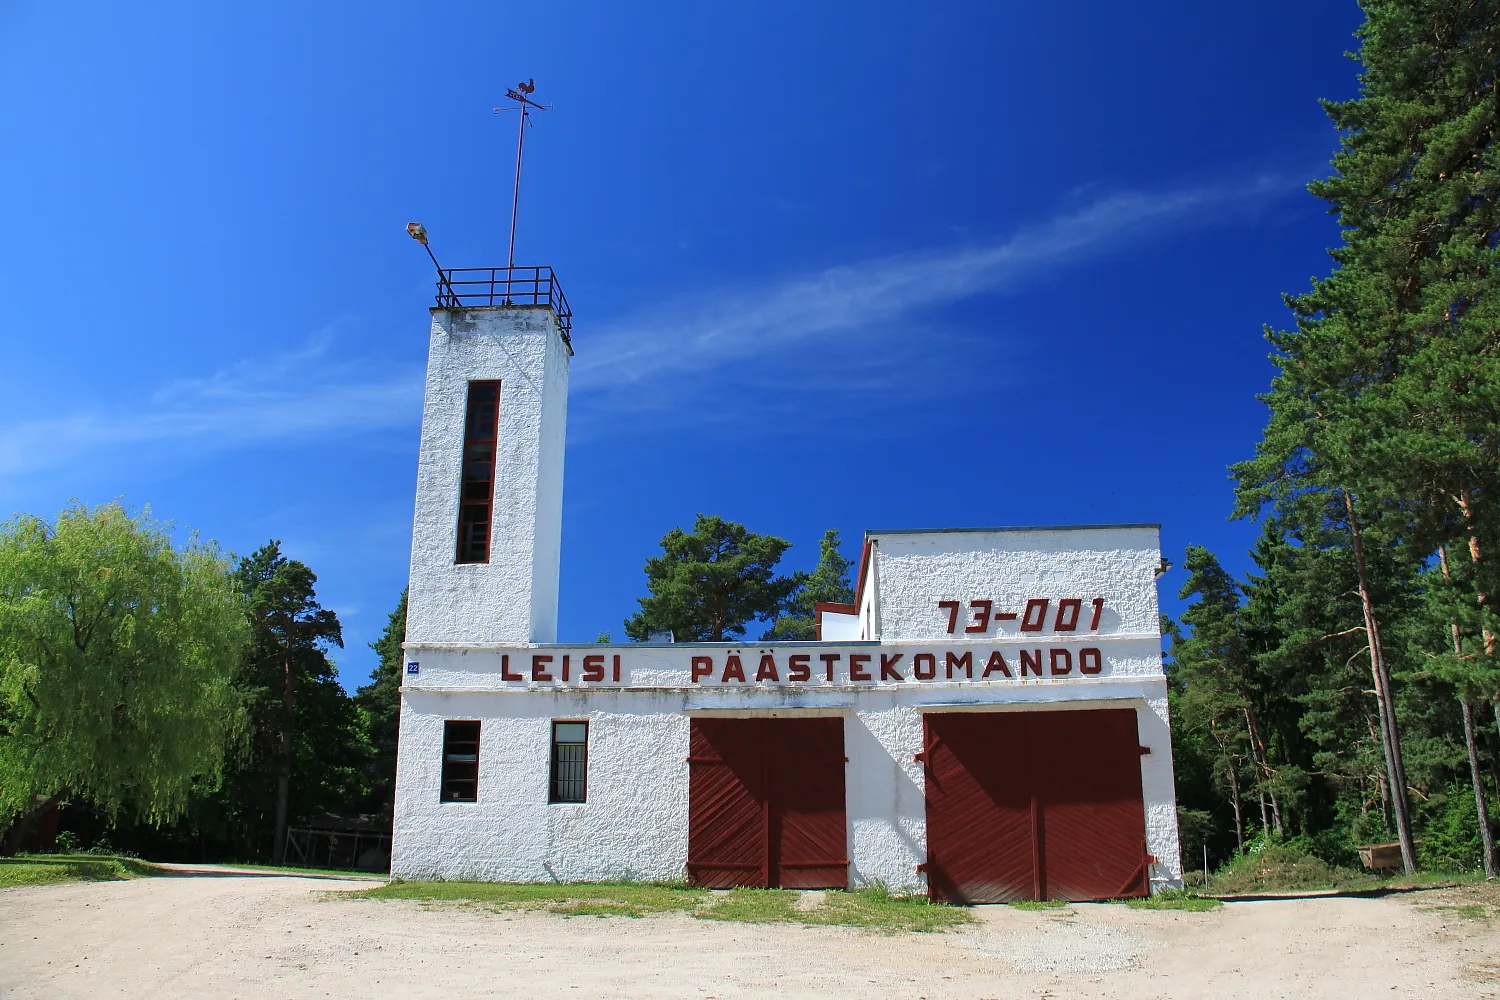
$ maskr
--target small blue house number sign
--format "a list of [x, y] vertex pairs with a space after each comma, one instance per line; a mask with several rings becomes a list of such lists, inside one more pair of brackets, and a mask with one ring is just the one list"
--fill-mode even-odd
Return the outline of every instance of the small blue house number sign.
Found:
[[419, 674], [420, 666], [418, 662], [410, 662], [406, 664], [406, 671], [407, 675], [415, 675]]

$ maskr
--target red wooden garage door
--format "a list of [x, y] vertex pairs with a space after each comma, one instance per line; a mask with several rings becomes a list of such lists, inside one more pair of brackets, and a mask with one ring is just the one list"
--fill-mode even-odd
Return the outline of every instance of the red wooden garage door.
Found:
[[688, 879], [695, 885], [718, 888], [737, 886], [804, 888], [838, 888], [847, 886], [844, 731], [840, 717], [801, 719], [695, 719], [691, 720]]
[[1103, 710], [928, 714], [924, 716], [929, 890], [933, 897], [961, 903], [1059, 899], [1072, 901], [1146, 895], [1147, 862], [1136, 714], [1132, 708]]

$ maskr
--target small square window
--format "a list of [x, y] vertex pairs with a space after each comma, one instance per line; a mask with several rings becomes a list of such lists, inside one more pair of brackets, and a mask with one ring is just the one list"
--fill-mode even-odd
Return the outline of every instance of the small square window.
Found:
[[549, 801], [555, 803], [580, 803], [586, 801], [587, 752], [588, 722], [564, 722], [554, 721], [553, 729]]
[[477, 802], [477, 787], [480, 722], [449, 720], [444, 723], [443, 755], [441, 773], [440, 802]]

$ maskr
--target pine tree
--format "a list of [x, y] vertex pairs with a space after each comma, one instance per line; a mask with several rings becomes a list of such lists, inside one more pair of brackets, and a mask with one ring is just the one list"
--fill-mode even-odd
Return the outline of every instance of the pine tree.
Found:
[[747, 626], [757, 620], [770, 621], [804, 580], [802, 573], [778, 578], [774, 569], [790, 543], [777, 537], [749, 532], [744, 525], [700, 513], [690, 534], [676, 527], [661, 540], [663, 555], [649, 559], [645, 566], [649, 596], [638, 599], [642, 610], [624, 622], [627, 636], [641, 642], [653, 631], [670, 630], [678, 640], [717, 642], [744, 635]]
[[392, 810], [399, 734], [400, 692], [403, 675], [404, 656], [402, 646], [405, 639], [408, 591], [404, 589], [395, 609], [390, 613], [387, 624], [380, 638], [368, 645], [380, 658], [372, 673], [370, 683], [358, 689], [355, 700], [361, 711], [373, 752], [373, 768], [370, 791], [371, 804], [379, 811]]
[[336, 669], [326, 655], [329, 648], [342, 645], [342, 628], [335, 613], [318, 605], [315, 593], [316, 575], [303, 563], [285, 558], [274, 540], [241, 560], [235, 574], [248, 599], [248, 610], [253, 637], [245, 678], [253, 694], [252, 716], [255, 729], [257, 757], [269, 762], [275, 784], [271, 855], [275, 864], [283, 863], [289, 819], [293, 811], [291, 783], [303, 750], [322, 744], [314, 762], [325, 779], [349, 778], [350, 761], [338, 753], [350, 728], [358, 732], [358, 718], [352, 704], [336, 681]]
[[767, 641], [804, 641], [817, 639], [817, 616], [816, 605], [820, 603], [849, 604], [854, 600], [854, 589], [849, 575], [852, 564], [839, 550], [839, 531], [829, 528], [820, 542], [820, 555], [818, 565], [788, 600], [781, 614], [762, 638]]
[[1475, 823], [1481, 840], [1481, 865], [1487, 877], [1495, 877], [1497, 869], [1496, 846], [1490, 823], [1476, 723], [1475, 703], [1500, 687], [1495, 660], [1472, 642], [1465, 648], [1461, 608], [1474, 606], [1465, 600], [1460, 582], [1455, 577], [1446, 546], [1440, 546], [1436, 577], [1429, 571], [1430, 582], [1426, 594], [1430, 619], [1438, 622], [1438, 631], [1446, 631], [1452, 654], [1434, 655], [1427, 650], [1436, 644], [1430, 636], [1418, 643], [1419, 651], [1426, 655], [1427, 665], [1437, 677], [1450, 684], [1460, 707], [1464, 744], [1475, 811]]
[[[1173, 711], [1174, 743], [1194, 738], [1208, 758], [1207, 773], [1227, 794], [1233, 810], [1237, 848], [1243, 848], [1246, 838], [1246, 797], [1264, 776], [1254, 764], [1250, 730], [1251, 708], [1243, 693], [1250, 666], [1243, 640], [1238, 586], [1211, 553], [1200, 547], [1189, 547], [1183, 564], [1190, 575], [1178, 596], [1195, 599], [1181, 619], [1190, 632], [1174, 631], [1170, 680], [1174, 698]], [[1259, 793], [1261, 828], [1270, 829], [1272, 815], [1267, 802]]]
[[1458, 617], [1461, 635], [1473, 629], [1487, 658], [1497, 657], [1497, 620], [1493, 603], [1500, 577], [1493, 553], [1500, 540], [1500, 463], [1500, 310], [1497, 236], [1500, 232], [1495, 135], [1499, 107], [1496, 52], [1500, 42], [1500, 16], [1494, 4], [1472, 0], [1391, 0], [1368, 4], [1360, 56], [1366, 70], [1358, 99], [1326, 105], [1345, 136], [1335, 175], [1313, 189], [1337, 208], [1347, 229], [1344, 268], [1354, 273], [1359, 327], [1388, 358], [1388, 371], [1373, 393], [1371, 434], [1360, 477], [1406, 510], [1413, 543], [1429, 553], [1439, 545], [1466, 549], [1474, 569], [1470, 590], [1475, 613]]

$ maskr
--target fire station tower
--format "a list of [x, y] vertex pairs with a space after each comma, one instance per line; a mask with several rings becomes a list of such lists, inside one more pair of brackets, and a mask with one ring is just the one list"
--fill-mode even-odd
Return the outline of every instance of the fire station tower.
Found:
[[439, 270], [438, 304], [433, 307], [419, 457], [406, 640], [417, 643], [545, 643], [556, 639], [564, 449], [572, 316], [551, 267]]

